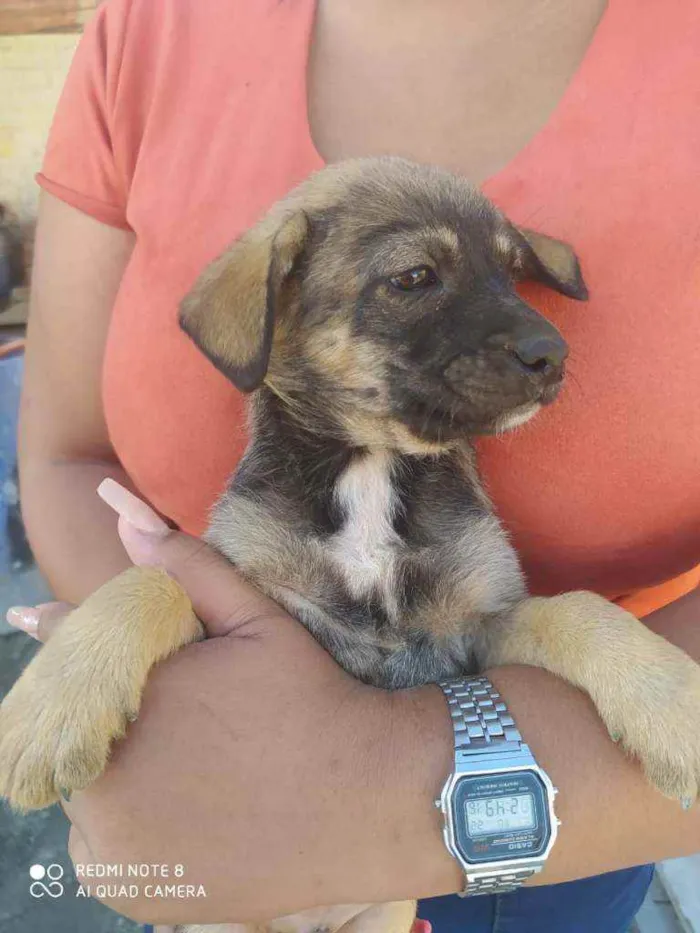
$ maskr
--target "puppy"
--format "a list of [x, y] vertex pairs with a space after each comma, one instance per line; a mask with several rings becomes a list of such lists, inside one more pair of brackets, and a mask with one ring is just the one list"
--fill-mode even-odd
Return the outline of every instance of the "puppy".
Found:
[[[587, 296], [577, 260], [569, 246], [538, 233], [517, 228], [462, 179], [437, 169], [384, 157], [329, 166], [302, 184], [207, 269], [181, 307], [181, 327], [237, 388], [252, 394], [250, 446], [214, 512], [206, 538], [253, 582], [297, 617], [346, 670], [368, 683], [395, 690], [511, 662], [543, 667], [588, 692], [611, 735], [640, 760], [649, 778], [664, 794], [694, 801], [700, 777], [700, 733], [690, 728], [700, 712], [700, 669], [684, 653], [653, 634], [629, 614], [592, 593], [571, 593], [551, 599], [528, 598], [518, 561], [479, 482], [472, 439], [520, 426], [555, 399], [563, 383], [567, 346], [555, 328], [517, 295], [514, 283], [530, 278], [576, 300]], [[72, 613], [16, 684], [0, 709], [0, 790], [19, 809], [47, 806], [64, 790], [84, 788], [103, 771], [111, 745], [137, 713], [147, 674], [154, 664], [201, 635], [201, 627], [178, 584], [156, 570], [132, 569], [111, 582]], [[269, 924], [272, 930], [334, 929], [408, 931], [415, 913], [413, 903], [318, 910]]]

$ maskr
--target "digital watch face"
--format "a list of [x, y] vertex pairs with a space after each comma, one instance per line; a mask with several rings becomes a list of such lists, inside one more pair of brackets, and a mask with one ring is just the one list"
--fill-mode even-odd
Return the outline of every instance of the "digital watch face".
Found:
[[455, 839], [460, 852], [469, 863], [476, 863], [536, 857], [545, 852], [551, 833], [546, 788], [534, 772], [514, 772], [461, 778], [454, 789], [452, 799]]

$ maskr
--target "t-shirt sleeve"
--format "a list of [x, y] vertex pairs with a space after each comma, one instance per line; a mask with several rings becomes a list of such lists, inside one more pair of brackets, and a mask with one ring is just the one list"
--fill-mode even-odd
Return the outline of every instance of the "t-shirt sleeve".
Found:
[[54, 117], [41, 170], [36, 177], [39, 185], [51, 194], [108, 225], [129, 229], [127, 218], [127, 202], [129, 183], [126, 166], [131, 160], [123, 158], [115, 127], [115, 116], [119, 103], [119, 81], [131, 0], [106, 0], [100, 7], [87, 26], [76, 50]]

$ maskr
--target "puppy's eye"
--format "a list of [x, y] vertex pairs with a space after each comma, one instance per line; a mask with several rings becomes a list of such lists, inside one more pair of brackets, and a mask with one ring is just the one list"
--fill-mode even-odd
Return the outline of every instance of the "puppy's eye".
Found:
[[391, 286], [402, 291], [411, 291], [429, 287], [436, 284], [438, 280], [436, 274], [433, 269], [428, 266], [423, 265], [409, 269], [389, 279]]

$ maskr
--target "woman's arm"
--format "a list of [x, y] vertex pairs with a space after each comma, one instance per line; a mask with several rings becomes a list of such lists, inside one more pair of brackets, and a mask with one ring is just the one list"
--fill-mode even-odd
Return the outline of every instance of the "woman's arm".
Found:
[[[164, 562], [192, 594], [198, 613], [222, 637], [188, 648], [157, 670], [149, 683], [142, 712], [102, 780], [67, 807], [76, 827], [71, 841], [74, 862], [184, 864], [184, 884], [204, 884], [206, 899], [169, 900], [148, 898], [110, 901], [110, 905], [134, 918], [167, 923], [265, 919], [321, 904], [383, 901], [449, 893], [460, 888], [461, 874], [443, 846], [439, 816], [431, 805], [452, 765], [452, 733], [444, 700], [436, 687], [390, 694], [359, 684], [344, 674], [298, 623], [251, 590], [242, 598], [241, 583], [233, 569], [198, 543], [177, 534], [149, 545], [146, 562]], [[700, 808], [686, 812], [647, 785], [638, 766], [612, 744], [586, 696], [543, 671], [522, 666], [490, 671], [538, 760], [560, 789], [556, 810], [563, 822], [559, 840], [537, 884], [553, 883], [700, 850]], [[649, 621], [700, 660], [699, 596], [697, 592]]]
[[23, 516], [32, 550], [58, 598], [78, 602], [130, 564], [117, 537], [115, 515], [94, 495], [97, 484], [108, 475], [127, 485], [128, 480], [117, 461], [108, 438], [101, 402], [101, 372], [106, 338], [113, 302], [133, 245], [133, 234], [101, 223], [43, 192], [39, 210], [19, 436], [19, 468]]

